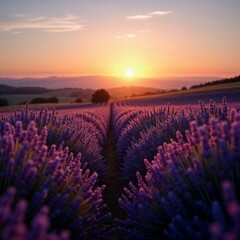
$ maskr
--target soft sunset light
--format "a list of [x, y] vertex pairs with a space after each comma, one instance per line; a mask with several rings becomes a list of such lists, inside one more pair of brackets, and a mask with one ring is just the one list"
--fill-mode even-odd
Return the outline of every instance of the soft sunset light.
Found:
[[125, 73], [128, 78], [132, 78], [134, 75], [134, 74], [133, 70], [127, 70], [126, 73]]
[[[239, 74], [240, 55], [238, 53], [240, 38], [239, 25], [240, 1], [211, 0], [195, 1], [161, 1], [149, 0], [109, 1], [85, 0], [81, 1], [69, 0], [53, 0], [50, 5], [48, 0], [36, 1], [24, 0], [20, 2], [15, 0], [0, 1], [0, 77], [28, 77], [55, 76], [80, 76], [93, 75], [125, 77], [131, 78], [148, 77], [175, 76], [233, 76]], [[124, 73], [130, 65], [134, 72]]]
[[34, 0], [0, 0], [0, 218], [0, 239], [60, 239], [64, 240], [79, 239], [197, 239], [240, 239], [240, 166], [240, 0]]

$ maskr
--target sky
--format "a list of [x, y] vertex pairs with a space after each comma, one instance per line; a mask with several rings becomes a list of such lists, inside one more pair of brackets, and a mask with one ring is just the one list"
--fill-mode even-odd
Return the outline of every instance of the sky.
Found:
[[0, 0], [0, 77], [27, 77], [96, 75], [111, 76], [135, 78], [146, 77], [181, 76], [215, 76], [228, 77], [239, 75], [240, 71], [240, 0], [116, 0]]

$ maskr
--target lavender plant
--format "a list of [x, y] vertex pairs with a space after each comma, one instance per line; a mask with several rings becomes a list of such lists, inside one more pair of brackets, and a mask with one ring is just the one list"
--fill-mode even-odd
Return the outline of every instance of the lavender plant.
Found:
[[[147, 171], [146, 177], [142, 178], [139, 172], [137, 173], [138, 185], [130, 183], [128, 188], [123, 189], [125, 192], [119, 200], [120, 205], [126, 212], [128, 217], [124, 220], [119, 220], [121, 227], [127, 238], [144, 239], [206, 239], [210, 238], [208, 230], [212, 226], [211, 223], [217, 219], [221, 222], [219, 226], [224, 226], [222, 232], [210, 230], [212, 237], [219, 237], [214, 239], [223, 239], [221, 233], [228, 230], [226, 226], [232, 226], [225, 209], [225, 198], [231, 198], [231, 190], [228, 194], [225, 187], [224, 200], [222, 196], [221, 182], [226, 181], [232, 181], [232, 185], [236, 192], [236, 199], [239, 200], [240, 194], [239, 190], [240, 171], [239, 173], [240, 161], [240, 114], [233, 110], [231, 113], [226, 115], [225, 120], [210, 117], [208, 123], [201, 126], [197, 121], [192, 121], [190, 125], [190, 131], [187, 130], [184, 137], [179, 130], [176, 134], [176, 141], [173, 140], [169, 143], [165, 143], [158, 148], [158, 152], [154, 159], [151, 163], [145, 159]], [[237, 221], [237, 214], [233, 210]]]
[[200, 101], [199, 106], [185, 106], [177, 108], [168, 106], [155, 108], [147, 108], [140, 110], [137, 108], [133, 109], [119, 106], [115, 106], [115, 117], [114, 121], [115, 131], [118, 138], [117, 149], [120, 160], [122, 160], [123, 172], [123, 179], [127, 182], [136, 180], [136, 171], [139, 171], [142, 175], [146, 173], [144, 162], [145, 157], [151, 161], [157, 152], [157, 147], [165, 142], [170, 142], [171, 139], [176, 139], [175, 136], [176, 131], [180, 131], [182, 133], [189, 128], [189, 122], [195, 120], [200, 125], [206, 124], [211, 116], [225, 121], [230, 111], [230, 106], [227, 105], [225, 97], [221, 105], [217, 105], [211, 99], [207, 107], [203, 102]]
[[[237, 188], [235, 191], [233, 184], [228, 180], [226, 180], [222, 182], [222, 187], [223, 203], [222, 203], [218, 201], [214, 202], [212, 208], [212, 213], [214, 222], [210, 224], [209, 229], [210, 236], [212, 240], [221, 240], [236, 239], [240, 239], [240, 204], [236, 196]], [[238, 198], [239, 200], [239, 195]]]
[[49, 208], [43, 205], [29, 223], [26, 222], [26, 217], [28, 205], [27, 201], [25, 199], [21, 199], [16, 201], [15, 197], [17, 190], [13, 187], [9, 187], [6, 191], [0, 198], [0, 239], [7, 240], [11, 239], [28, 240], [34, 239], [38, 240], [42, 240], [44, 239], [48, 240], [52, 239], [61, 240], [66, 240], [70, 239], [70, 233], [67, 231], [61, 231], [59, 234], [54, 232], [49, 232], [50, 227], [51, 229], [50, 222], [48, 216], [49, 212]]
[[48, 148], [46, 144], [47, 138], [47, 127], [43, 128], [39, 135], [35, 121], [31, 121], [25, 131], [21, 121], [17, 121], [14, 126], [7, 122], [3, 124], [4, 132], [0, 139], [0, 194], [3, 194], [11, 186], [15, 187], [16, 191], [15, 197], [17, 201], [23, 198], [28, 201], [28, 206], [26, 212], [26, 222], [31, 222], [44, 205], [48, 206], [49, 210], [49, 218], [51, 222], [52, 230], [57, 231], [64, 229], [68, 229], [71, 233], [73, 239], [91, 239], [97, 236], [100, 238], [105, 237], [108, 233], [105, 224], [109, 216], [105, 209], [106, 207], [101, 196], [105, 186], [97, 187], [96, 183], [98, 176], [96, 172], [91, 175], [86, 163], [82, 165], [81, 160], [81, 153], [74, 157], [73, 153], [70, 153], [68, 147], [59, 146], [53, 145]]
[[129, 147], [130, 148], [132, 144], [133, 143], [137, 142], [141, 135], [145, 133], [148, 129], [157, 124], [157, 122], [162, 122], [166, 116], [165, 115], [165, 111], [161, 109], [158, 109], [150, 111], [146, 110], [136, 115], [122, 131], [120, 136], [118, 137], [117, 150], [119, 157], [122, 158], [124, 157]]
[[156, 154], [157, 147], [165, 142], [169, 142], [171, 139], [175, 139], [175, 133], [177, 128], [182, 132], [190, 127], [188, 123], [189, 119], [186, 117], [181, 115], [177, 115], [177, 116], [173, 118], [169, 118], [169, 119], [163, 122], [157, 122], [156, 125], [152, 125], [146, 132], [142, 132], [137, 142], [132, 142], [130, 149], [129, 147], [126, 154], [123, 158], [123, 178], [125, 182], [136, 181], [136, 173], [138, 170], [143, 176], [146, 172], [146, 168], [144, 163], [144, 159], [152, 160]]
[[12, 114], [6, 114], [2, 116], [2, 120], [0, 122], [0, 131], [3, 135], [5, 122], [8, 121], [15, 126], [17, 121], [21, 121], [25, 130], [31, 121], [35, 121], [39, 134], [46, 126], [48, 130], [47, 145], [50, 146], [53, 144], [66, 146], [75, 154], [82, 153], [82, 163], [88, 162], [87, 163], [92, 174], [94, 171], [98, 172], [100, 179], [104, 176], [106, 168], [104, 161], [103, 152], [104, 146], [105, 146], [107, 130], [109, 122], [109, 106], [96, 106], [95, 108], [91, 108], [76, 110], [65, 110], [64, 113], [60, 111], [59, 112], [55, 110], [51, 111], [42, 107], [40, 111], [31, 111], [28, 106], [20, 112], [15, 112]]

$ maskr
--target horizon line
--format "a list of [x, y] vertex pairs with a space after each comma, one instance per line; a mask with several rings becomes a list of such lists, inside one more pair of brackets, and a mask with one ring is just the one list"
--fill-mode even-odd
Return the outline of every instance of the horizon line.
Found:
[[[0, 79], [40, 79], [59, 78], [74, 78], [93, 77], [99, 77], [114, 78], [123, 79], [127, 78], [123, 76], [110, 75], [94, 74], [90, 75], [86, 74], [87, 75], [58, 75], [38, 76], [24, 76], [20, 77], [10, 76], [0, 76]], [[153, 76], [133, 77], [133, 79], [151, 79], [174, 78], [230, 78], [235, 77], [240, 75], [240, 73], [235, 75], [231, 74], [232, 75], [228, 74], [223, 76], [211, 75], [171, 75]]]

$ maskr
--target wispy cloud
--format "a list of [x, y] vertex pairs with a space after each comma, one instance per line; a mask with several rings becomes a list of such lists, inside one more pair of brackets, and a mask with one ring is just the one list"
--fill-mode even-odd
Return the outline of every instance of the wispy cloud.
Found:
[[129, 38], [135, 38], [137, 36], [134, 34], [127, 34], [126, 36]]
[[135, 33], [122, 34], [120, 35], [115, 36], [116, 39], [131, 39], [139, 37], [137, 36], [142, 36], [142, 35], [150, 33], [150, 30], [146, 29], [142, 30], [140, 30]]
[[127, 16], [126, 19], [133, 20], [146, 20], [152, 18], [152, 16], [150, 15], [136, 15], [132, 16]]
[[152, 16], [156, 15], [160, 16], [170, 14], [174, 12], [172, 11], [155, 11], [148, 14]]
[[116, 38], [119, 39], [123, 39], [126, 38], [124, 39], [128, 38], [129, 39], [137, 37], [137, 35], [135, 34], [130, 33], [130, 34], [121, 35], [117, 35]]
[[137, 15], [127, 16], [126, 19], [131, 20], [147, 20], [152, 18], [156, 16], [160, 16], [167, 15], [173, 13], [173, 11], [155, 11], [145, 14]]
[[82, 23], [84, 21], [79, 18], [79, 17], [72, 15], [66, 15], [62, 17], [49, 18], [44, 16], [32, 16], [20, 14], [16, 14], [11, 20], [3, 22], [0, 22], [0, 31], [11, 32], [18, 32], [24, 30], [30, 29], [35, 30], [41, 30], [47, 32], [69, 32], [83, 30], [84, 27]]

